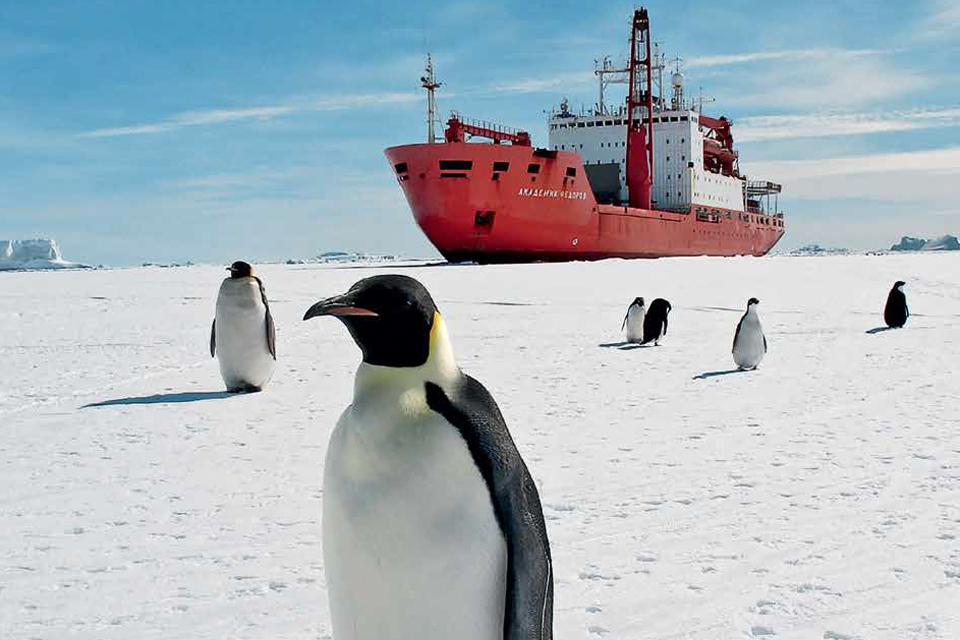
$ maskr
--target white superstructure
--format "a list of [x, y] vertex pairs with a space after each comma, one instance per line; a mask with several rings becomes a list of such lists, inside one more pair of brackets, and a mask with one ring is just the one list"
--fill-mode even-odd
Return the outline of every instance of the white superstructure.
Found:
[[[656, 208], [666, 210], [687, 210], [698, 205], [740, 211], [744, 210], [744, 179], [708, 170], [704, 163], [704, 140], [711, 130], [700, 125], [700, 116], [696, 110], [681, 109], [656, 111], [653, 120], [653, 152], [652, 201]], [[577, 115], [570, 113], [562, 104], [560, 112], [553, 113], [549, 120], [549, 148], [559, 150], [573, 150], [581, 155], [584, 165], [617, 163], [620, 173], [620, 202], [627, 201], [626, 174], [626, 120], [625, 109], [615, 113]]]

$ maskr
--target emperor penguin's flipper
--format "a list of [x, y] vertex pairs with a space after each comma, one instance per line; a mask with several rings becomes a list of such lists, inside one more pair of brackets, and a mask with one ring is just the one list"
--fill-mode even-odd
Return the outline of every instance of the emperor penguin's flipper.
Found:
[[275, 330], [275, 325], [273, 320], [265, 290], [263, 283], [258, 277], [254, 277], [258, 284], [263, 304], [266, 310], [265, 320], [266, 322], [266, 337], [268, 349], [275, 361], [276, 359]]
[[496, 517], [505, 539], [508, 551], [506, 597], [504, 615], [504, 640], [552, 640], [553, 581], [551, 556], [539, 496], [533, 479], [514, 445], [502, 415], [495, 401], [483, 385], [471, 377], [463, 375], [458, 389], [453, 390], [454, 400], [439, 386], [429, 381], [426, 385], [427, 405], [456, 427], [468, 445], [469, 451], [488, 486]]
[[275, 329], [275, 327], [271, 312], [270, 313], [269, 306], [266, 311], [266, 335], [268, 350], [276, 361]]
[[210, 353], [211, 357], [215, 357], [216, 351], [216, 319], [214, 319], [211, 327], [210, 342]]
[[746, 316], [744, 315], [738, 323], [733, 340], [731, 351], [732, 353], [736, 348], [736, 344], [742, 327], [743, 321]]

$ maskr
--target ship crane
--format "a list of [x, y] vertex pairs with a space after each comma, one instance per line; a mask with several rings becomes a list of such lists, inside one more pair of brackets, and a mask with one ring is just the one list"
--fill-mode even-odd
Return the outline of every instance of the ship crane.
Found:
[[738, 165], [738, 153], [734, 148], [734, 142], [731, 127], [733, 123], [725, 117], [713, 118], [699, 114], [699, 125], [709, 130], [703, 140], [704, 156], [704, 168], [711, 172], [729, 176], [740, 177]]
[[466, 136], [481, 137], [491, 140], [496, 144], [508, 142], [514, 145], [525, 146], [531, 146], [531, 139], [528, 132], [494, 123], [463, 118], [460, 114], [453, 112], [447, 122], [447, 127], [445, 131], [445, 140], [450, 143], [457, 142], [466, 142]]

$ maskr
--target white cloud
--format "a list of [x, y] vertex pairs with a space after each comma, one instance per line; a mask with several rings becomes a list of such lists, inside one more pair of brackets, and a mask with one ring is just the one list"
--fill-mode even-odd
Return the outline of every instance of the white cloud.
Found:
[[832, 59], [876, 55], [887, 53], [883, 50], [873, 49], [848, 49], [826, 47], [818, 48], [783, 50], [764, 51], [735, 54], [704, 56], [693, 56], [685, 60], [685, 67], [690, 68], [721, 66], [761, 61], [784, 60]]
[[[386, 92], [365, 94], [349, 94], [325, 96], [310, 100], [303, 99], [280, 105], [242, 109], [193, 111], [181, 113], [159, 121], [140, 124], [96, 129], [78, 134], [79, 138], [105, 138], [164, 133], [187, 127], [218, 124], [252, 120], [268, 120], [297, 113], [340, 110], [419, 102], [425, 100], [425, 94], [418, 92]], [[558, 87], [584, 85], [594, 79], [592, 72], [560, 75], [544, 78], [531, 78], [493, 85], [460, 93], [460, 95], [521, 94], [545, 91]], [[448, 100], [458, 94], [444, 91], [443, 97]]]
[[944, 127], [960, 127], [960, 107], [941, 109], [922, 109], [865, 113], [840, 113], [832, 112], [805, 114], [744, 117], [736, 121], [735, 138], [740, 142], [748, 142], [777, 139], [843, 136]]
[[960, 146], [908, 152], [869, 154], [845, 157], [801, 160], [760, 161], [753, 163], [740, 163], [744, 173], [753, 177], [772, 180], [784, 184], [784, 194], [780, 201], [794, 199], [825, 200], [851, 199], [907, 203], [913, 206], [917, 214], [925, 213], [926, 209], [942, 207], [944, 202], [953, 202], [956, 198], [956, 185], [960, 175]]
[[481, 93], [509, 93], [516, 94], [535, 93], [550, 90], [559, 87], [572, 87], [581, 86], [591, 82], [595, 82], [595, 75], [591, 72], [583, 72], [579, 73], [561, 74], [550, 77], [540, 78], [531, 78], [493, 85], [477, 92]]
[[119, 127], [103, 128], [81, 133], [77, 137], [88, 138], [101, 138], [162, 133], [187, 127], [253, 120], [264, 121], [299, 112], [318, 111], [331, 111], [387, 104], [395, 104], [423, 100], [423, 95], [415, 93], [379, 93], [375, 94], [351, 94], [325, 97], [312, 101], [299, 101], [291, 104], [243, 109], [193, 111], [185, 112], [157, 122]]
[[881, 104], [892, 99], [920, 92], [933, 86], [933, 80], [918, 72], [874, 56], [852, 56], [840, 64], [828, 57], [773, 65], [769, 73], [756, 73], [742, 79], [748, 84], [740, 90], [717, 96], [720, 104], [745, 106], [752, 110], [773, 109], [808, 109], [815, 110], [848, 109], [862, 105]]
[[960, 33], [960, 4], [955, 0], [935, 0], [932, 4], [933, 11], [931, 15], [920, 23], [919, 36], [923, 38], [940, 38]]

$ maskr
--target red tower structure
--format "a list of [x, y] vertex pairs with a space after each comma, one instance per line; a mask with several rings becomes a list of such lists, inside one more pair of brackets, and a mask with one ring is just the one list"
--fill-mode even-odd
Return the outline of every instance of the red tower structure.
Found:
[[[653, 153], [653, 122], [652, 65], [649, 18], [646, 9], [642, 7], [634, 11], [630, 42], [629, 90], [627, 97], [627, 107], [628, 123], [626, 161], [626, 181], [630, 206], [634, 208], [651, 209], [651, 191], [654, 162]], [[645, 113], [637, 114], [638, 109], [645, 109]]]

